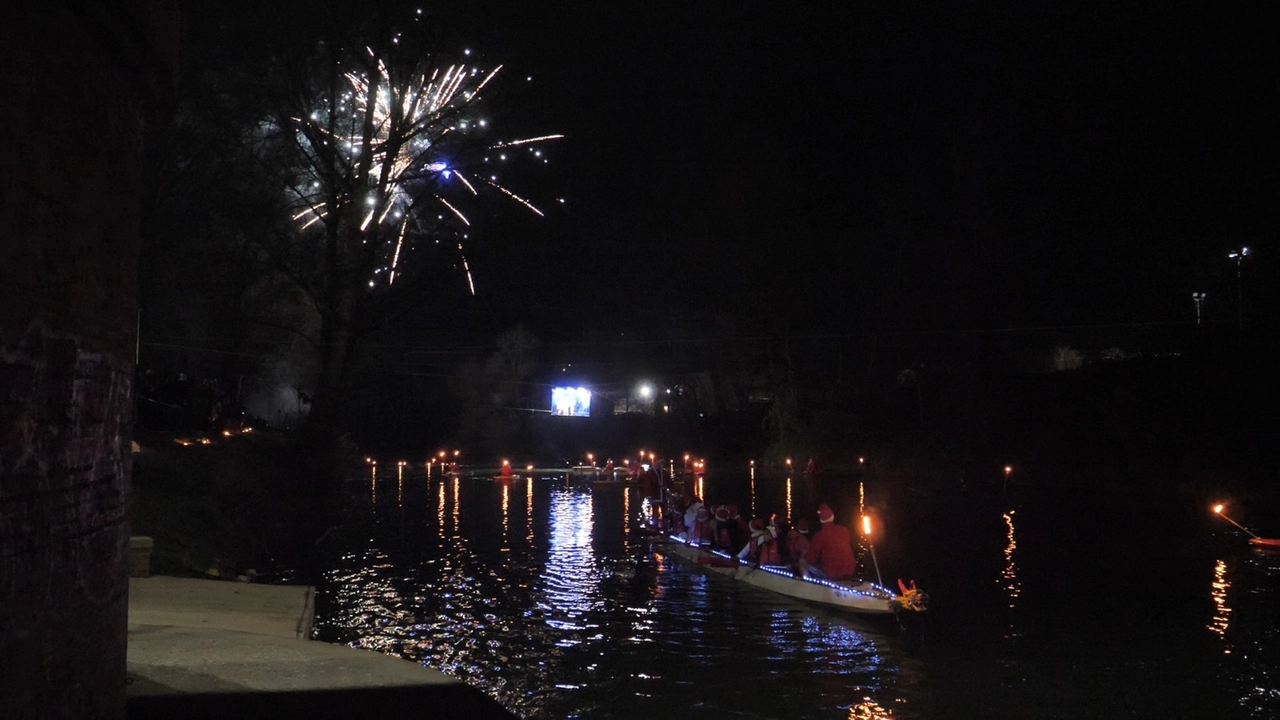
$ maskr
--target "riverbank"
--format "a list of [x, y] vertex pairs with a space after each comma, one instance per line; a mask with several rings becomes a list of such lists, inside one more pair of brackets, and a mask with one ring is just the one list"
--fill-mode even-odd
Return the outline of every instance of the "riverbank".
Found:
[[321, 498], [307, 495], [305, 472], [286, 435], [248, 432], [208, 436], [147, 432], [137, 434], [129, 512], [132, 536], [152, 539], [149, 568], [130, 580], [128, 638], [128, 716], [132, 718], [308, 717], [335, 718], [375, 714], [387, 718], [416, 717], [428, 706], [437, 717], [510, 717], [497, 702], [460, 680], [423, 665], [373, 651], [312, 640], [314, 593], [307, 562], [325, 531]]
[[132, 536], [149, 536], [155, 541], [151, 561], [152, 573], [182, 577], [213, 577], [289, 581], [303, 574], [313, 547], [326, 529], [318, 523], [324, 503], [305, 496], [305, 483], [298, 478], [300, 465], [286, 435], [252, 431], [212, 436], [166, 432], [141, 432], [136, 435], [129, 515]]
[[156, 576], [131, 578], [129, 596], [128, 645], [128, 718], [179, 718], [272, 717], [342, 718], [374, 714], [385, 718], [418, 717], [426, 706], [434, 709], [432, 717], [510, 717], [495, 701], [457, 679], [430, 668], [372, 651], [310, 640], [314, 593], [311, 587], [235, 583], [206, 579]]

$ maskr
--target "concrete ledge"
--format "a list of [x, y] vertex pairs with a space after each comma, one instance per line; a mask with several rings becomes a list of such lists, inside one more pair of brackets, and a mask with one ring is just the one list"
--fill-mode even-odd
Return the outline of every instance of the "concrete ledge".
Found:
[[515, 717], [493, 699], [457, 679], [416, 663], [371, 651], [309, 640], [314, 609], [312, 588], [158, 576], [130, 580], [127, 671], [129, 680], [127, 714], [131, 720], [142, 718], [342, 718], [457, 718], [461, 720]]
[[409, 661], [368, 650], [306, 640], [233, 631], [163, 626], [142, 625], [130, 627], [127, 670], [135, 677], [130, 689], [130, 696], [212, 692], [216, 693], [297, 691], [463, 684], [457, 679]]
[[314, 615], [314, 590], [306, 586], [283, 586], [212, 580], [157, 576], [131, 579], [129, 591], [129, 625], [154, 625], [217, 629], [305, 639], [310, 637]]
[[275, 692], [260, 694], [236, 693], [211, 693], [141, 697], [130, 696], [127, 702], [127, 717], [131, 720], [225, 720], [298, 718], [308, 720], [352, 720], [356, 718], [457, 720], [515, 720], [515, 716], [479, 690], [461, 684], [452, 686], [371, 688], [324, 691]]
[[134, 536], [130, 538], [128, 559], [130, 572], [130, 576], [134, 578], [144, 578], [150, 576], [150, 560], [154, 544], [152, 538], [144, 536]]

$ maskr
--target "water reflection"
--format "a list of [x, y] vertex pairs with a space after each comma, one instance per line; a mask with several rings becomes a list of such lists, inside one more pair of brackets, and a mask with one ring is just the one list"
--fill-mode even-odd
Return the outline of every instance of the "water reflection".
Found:
[[848, 716], [848, 720], [886, 720], [893, 717], [892, 712], [870, 698], [864, 698], [861, 702], [850, 707]]
[[1021, 593], [1021, 587], [1014, 558], [1014, 553], [1016, 549], [1015, 529], [1013, 521], [1014, 510], [1010, 510], [1002, 515], [1007, 527], [1007, 543], [1004, 549], [1005, 566], [1001, 573], [1001, 583], [1009, 598], [1009, 609], [1016, 609], [1017, 601]]
[[1023, 636], [1023, 632], [1017, 621], [1017, 617], [1015, 613], [1021, 593], [1021, 584], [1015, 559], [1015, 552], [1017, 548], [1015, 533], [1014, 516], [1016, 511], [1011, 509], [1002, 515], [1006, 528], [1006, 542], [1003, 552], [1005, 564], [997, 581], [1005, 592], [1010, 613], [1008, 622], [1005, 627], [1004, 636], [1006, 640], [1018, 640]]
[[437, 512], [437, 526], [439, 539], [443, 540], [445, 536], [445, 518], [446, 498], [445, 483], [441, 482], [438, 487]]
[[[1021, 582], [1075, 588], [1137, 574], [1130, 565], [1100, 580], [1098, 566], [1057, 567], [1031, 539], [1042, 537], [1065, 513], [978, 511], [939, 503], [930, 523], [944, 523], [947, 549], [922, 532], [914, 535], [923, 551], [887, 542], [883, 556], [895, 570], [926, 568], [920, 583], [939, 600], [926, 652], [918, 659], [905, 654], [898, 627], [868, 624], [747, 587], [682, 561], [655, 558], [646, 539], [629, 533], [639, 512], [637, 490], [613, 484], [578, 490], [562, 487], [562, 480], [526, 481], [522, 532], [512, 489], [481, 479], [439, 477], [438, 484], [424, 483], [425, 467], [415, 463], [402, 475], [403, 513], [375, 517], [378, 475], [374, 467], [352, 473], [347, 514], [340, 544], [325, 545], [331, 564], [318, 585], [316, 638], [371, 648], [435, 667], [480, 688], [522, 718], [691, 717], [931, 718], [955, 716], [955, 708], [988, 705], [990, 717], [1038, 717], [1056, 702], [1098, 708], [1122, 683], [1130, 711], [1140, 702], [1152, 712], [1132, 716], [1172, 717], [1171, 681], [1208, 689], [1207, 672], [1232, 702], [1222, 713], [1211, 699], [1179, 697], [1188, 717], [1229, 717], [1231, 707], [1269, 718], [1280, 701], [1274, 680], [1275, 598], [1280, 597], [1280, 569], [1271, 558], [1227, 556], [1213, 564], [1200, 557], [1177, 566], [1190, 591], [1181, 607], [1176, 589], [1160, 597], [1191, 621], [1161, 625], [1160, 640], [1136, 650], [1121, 621], [1107, 622], [1111, 593], [1073, 594], [1061, 605], [1021, 599]], [[788, 519], [815, 506], [814, 489], [779, 472], [755, 488], [759, 512], [786, 503]], [[742, 472], [696, 479], [697, 492], [745, 503], [755, 483]], [[1088, 654], [1045, 664], [1027, 651], [1053, 643], [1059, 633], [1078, 639]], [[849, 507], [881, 489], [875, 478], [852, 478], [838, 490]], [[906, 505], [914, 496], [901, 495], [886, 522], [924, 516]], [[1002, 516], [1005, 543], [996, 542], [995, 516]], [[1213, 608], [1205, 609], [1203, 581], [1208, 575]], [[1022, 647], [1023, 629], [1045, 643]], [[959, 552], [972, 553], [974, 563], [952, 563]], [[1095, 647], [1107, 656], [1106, 664], [1092, 662]], [[1192, 655], [1213, 660], [1206, 671]], [[1164, 555], [1147, 553], [1142, 564]]]
[[[591, 542], [594, 519], [591, 494], [568, 489], [557, 488], [551, 491], [549, 553], [543, 583], [544, 608], [553, 612], [546, 622], [549, 626], [561, 629], [581, 630], [588, 626], [583, 615], [600, 606], [595, 594], [600, 579], [595, 567]], [[557, 644], [563, 647], [578, 644], [577, 638], [566, 638]]]
[[631, 494], [630, 489], [623, 487], [623, 517], [622, 521], [624, 530], [624, 551], [630, 550], [629, 542], [630, 532], [632, 528], [632, 520], [630, 512], [630, 500]]
[[459, 528], [458, 516], [459, 512], [458, 490], [459, 486], [459, 478], [455, 477], [451, 479], [451, 497], [452, 501], [451, 510], [451, 523], [450, 530], [451, 534], [456, 535]]
[[403, 484], [405, 463], [402, 461], [397, 464], [397, 502], [398, 506], [403, 507]]
[[533, 537], [533, 482], [531, 478], [526, 481], [526, 542], [532, 543]]
[[[1218, 559], [1215, 564], [1210, 594], [1214, 607], [1214, 612], [1208, 625], [1208, 629], [1225, 641], [1230, 619], [1231, 608], [1227, 604], [1227, 595], [1230, 585], [1227, 579], [1227, 565], [1224, 560]], [[1231, 654], [1231, 645], [1225, 645], [1223, 650], [1224, 654]]]
[[502, 501], [501, 505], [502, 515], [502, 551], [505, 552], [509, 550], [508, 540], [509, 518], [509, 501], [510, 487], [509, 483], [502, 482]]

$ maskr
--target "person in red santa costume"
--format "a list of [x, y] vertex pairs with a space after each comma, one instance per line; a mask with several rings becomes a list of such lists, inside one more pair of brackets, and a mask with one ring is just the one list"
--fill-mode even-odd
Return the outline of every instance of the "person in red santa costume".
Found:
[[833, 579], [850, 579], [856, 570], [856, 564], [850, 531], [842, 525], [836, 523], [832, 509], [825, 503], [817, 508], [821, 527], [811, 540], [809, 549], [805, 552], [804, 559], [807, 573], [812, 576]]

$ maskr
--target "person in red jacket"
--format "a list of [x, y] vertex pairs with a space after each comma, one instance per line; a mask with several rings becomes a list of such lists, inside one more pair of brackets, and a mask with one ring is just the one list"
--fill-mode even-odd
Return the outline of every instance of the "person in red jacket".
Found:
[[786, 546], [786, 563], [798, 572], [806, 553], [810, 546], [810, 523], [808, 518], [801, 518], [794, 527], [790, 529], [785, 538]]
[[811, 540], [809, 549], [804, 556], [806, 568], [811, 575], [833, 579], [845, 579], [851, 577], [857, 568], [852, 545], [852, 538], [848, 529], [834, 522], [834, 513], [828, 505], [822, 503], [818, 510], [821, 527]]

